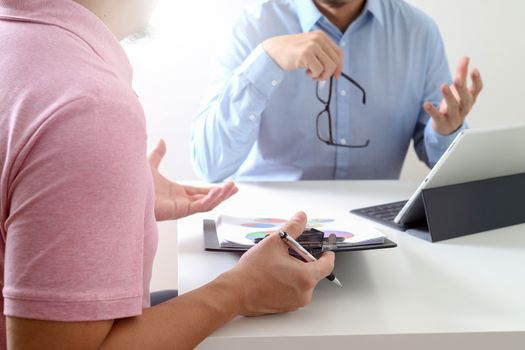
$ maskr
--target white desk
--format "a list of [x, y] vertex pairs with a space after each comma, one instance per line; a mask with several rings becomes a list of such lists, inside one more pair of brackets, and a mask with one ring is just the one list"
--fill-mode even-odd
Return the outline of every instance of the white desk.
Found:
[[[339, 289], [326, 280], [321, 281], [314, 294], [312, 304], [294, 313], [251, 318], [239, 317], [218, 330], [200, 345], [199, 349], [318, 349], [322, 347], [329, 349], [525, 349], [525, 224], [436, 243], [432, 243], [383, 227], [383, 231], [398, 244], [398, 248], [370, 251], [341, 253], [337, 255], [335, 273], [345, 287]], [[202, 218], [212, 218], [219, 213], [243, 216], [290, 217], [296, 210], [305, 210], [309, 215], [319, 217], [348, 215], [348, 209], [406, 199], [416, 187], [417, 183], [395, 182], [346, 182], [318, 182], [242, 184], [239, 193], [212, 213], [204, 214], [181, 220], [178, 226], [179, 256], [179, 290], [183, 293], [205, 284], [236, 263], [238, 255], [221, 252], [205, 252], [203, 248]]]

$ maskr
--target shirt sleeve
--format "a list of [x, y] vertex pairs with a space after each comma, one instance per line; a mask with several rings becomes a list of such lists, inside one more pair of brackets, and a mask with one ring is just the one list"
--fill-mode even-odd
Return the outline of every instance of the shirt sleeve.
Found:
[[284, 77], [284, 71], [268, 56], [261, 44], [262, 40], [253, 26], [246, 17], [242, 17], [234, 28], [230, 43], [221, 58], [215, 71], [211, 86], [202, 107], [192, 125], [192, 160], [197, 173], [206, 180], [211, 182], [220, 181], [235, 173], [248, 156], [257, 139], [262, 114], [266, 107], [269, 98], [281, 83]]
[[452, 134], [444, 136], [435, 131], [432, 126], [432, 120], [423, 108], [425, 102], [431, 102], [434, 106], [439, 107], [443, 98], [440, 91], [441, 84], [451, 84], [452, 80], [443, 42], [437, 26], [430, 18], [425, 48], [427, 53], [427, 69], [424, 89], [418, 121], [413, 138], [414, 142], [414, 146], [420, 160], [424, 161], [429, 167], [433, 167], [438, 161], [457, 135], [469, 126], [465, 123], [459, 129]]
[[39, 127], [18, 156], [23, 161], [10, 188], [10, 210], [6, 225], [5, 285], [3, 291], [6, 315], [25, 318], [55, 321], [83, 321], [113, 319], [136, 315], [142, 313], [145, 207], [149, 175], [146, 154], [146, 135], [143, 115], [137, 115], [137, 105], [129, 106], [115, 101], [85, 97], [68, 103], [60, 108]]

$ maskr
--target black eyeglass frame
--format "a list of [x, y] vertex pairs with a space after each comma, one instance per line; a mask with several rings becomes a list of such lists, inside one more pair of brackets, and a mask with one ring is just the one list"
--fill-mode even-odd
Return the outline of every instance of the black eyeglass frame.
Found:
[[[319, 101], [324, 104], [325, 108], [317, 115], [316, 120], [316, 131], [318, 139], [328, 145], [350, 148], [367, 148], [371, 140], [367, 140], [364, 144], [355, 145], [343, 144], [334, 142], [332, 127], [332, 117], [330, 109], [331, 98], [332, 98], [333, 77], [330, 78], [329, 87], [328, 100], [324, 100], [320, 97], [319, 90], [319, 82], [317, 82], [316, 87], [316, 96]], [[320, 133], [319, 125], [320, 119], [326, 112], [328, 121], [328, 125], [329, 139], [327, 140], [322, 137]], [[352, 78], [346, 74], [342, 72], [342, 76], [346, 79], [362, 92], [362, 103], [366, 105], [366, 92], [364, 88]]]

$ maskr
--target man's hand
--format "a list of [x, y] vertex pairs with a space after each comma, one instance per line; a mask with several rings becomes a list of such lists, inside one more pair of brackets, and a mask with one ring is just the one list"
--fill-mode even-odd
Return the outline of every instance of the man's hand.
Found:
[[[232, 292], [238, 293], [238, 300], [239, 314], [247, 316], [254, 316], [264, 314], [293, 311], [310, 303], [313, 291], [318, 282], [330, 274], [334, 267], [335, 256], [333, 252], [326, 252], [318, 261], [305, 263], [289, 255], [287, 246], [276, 232], [264, 239], [242, 256], [237, 266], [220, 277], [232, 282]], [[281, 229], [295, 238], [299, 237], [305, 229], [306, 221], [306, 215], [300, 211]]]
[[444, 84], [440, 87], [444, 98], [438, 111], [430, 102], [425, 102], [424, 107], [425, 111], [431, 116], [433, 129], [442, 135], [448, 135], [460, 128], [469, 112], [470, 112], [479, 94], [482, 90], [483, 84], [480, 73], [476, 68], [471, 73], [472, 85], [469, 89], [467, 86], [467, 80], [469, 61], [469, 57], [463, 57], [458, 64], [456, 76], [454, 82], [450, 87]]
[[313, 32], [290, 35], [278, 36], [265, 40], [262, 45], [267, 54], [284, 70], [291, 71], [302, 68], [306, 69], [309, 76], [316, 80], [326, 80], [333, 76], [339, 79], [343, 68], [343, 54], [341, 49], [322, 31]]
[[162, 139], [148, 157], [152, 171], [155, 188], [155, 214], [157, 221], [172, 220], [182, 218], [196, 213], [209, 211], [213, 209], [222, 202], [235, 194], [238, 190], [233, 182], [228, 182], [223, 187], [207, 188], [199, 188], [180, 185], [165, 178], [158, 170], [160, 163], [166, 152], [166, 146]]

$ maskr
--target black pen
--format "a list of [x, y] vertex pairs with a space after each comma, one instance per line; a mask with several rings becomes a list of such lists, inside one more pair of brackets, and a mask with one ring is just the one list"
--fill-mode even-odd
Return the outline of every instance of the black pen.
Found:
[[[312, 255], [301, 245], [292, 237], [282, 230], [279, 234], [280, 238], [292, 249], [304, 259], [309, 262], [318, 260]], [[342, 287], [342, 285], [338, 279], [337, 279], [333, 273], [332, 273], [326, 277], [326, 278], [334, 283], [340, 287]]]

